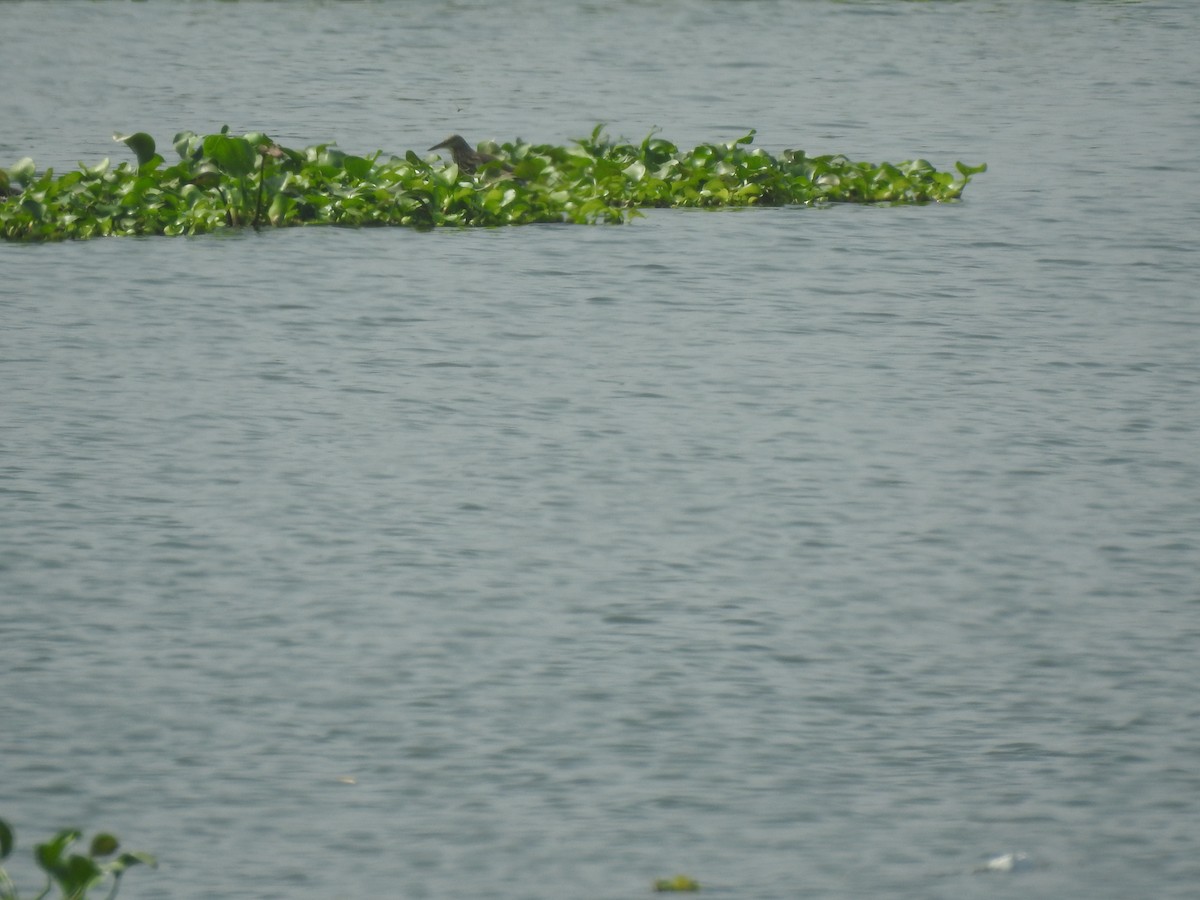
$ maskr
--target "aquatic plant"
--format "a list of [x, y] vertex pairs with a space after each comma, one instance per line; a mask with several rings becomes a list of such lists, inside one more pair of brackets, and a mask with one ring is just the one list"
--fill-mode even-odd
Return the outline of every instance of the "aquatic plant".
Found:
[[[154, 856], [140, 852], [126, 852], [103, 864], [98, 859], [111, 856], [119, 849], [119, 841], [114, 835], [102, 832], [94, 836], [86, 854], [69, 853], [70, 848], [81, 836], [81, 832], [73, 829], [60, 830], [49, 842], [34, 846], [34, 859], [47, 876], [46, 885], [35, 900], [42, 900], [56, 884], [63, 900], [86, 900], [88, 891], [111, 879], [111, 886], [106, 900], [112, 900], [117, 894], [123, 874], [131, 866], [141, 864], [157, 867]], [[8, 823], [0, 818], [0, 863], [10, 855], [15, 843], [15, 835]], [[0, 900], [20, 900], [14, 884], [4, 868], [0, 866]]]
[[700, 883], [685, 874], [679, 874], [672, 878], [656, 880], [654, 884], [654, 890], [658, 892], [698, 892], [701, 888]]
[[28, 157], [0, 172], [0, 234], [12, 241], [43, 241], [115, 235], [201, 234], [229, 228], [317, 224], [347, 226], [490, 226], [554, 222], [587, 223], [628, 221], [640, 208], [776, 206], [840, 203], [925, 203], [957, 200], [972, 177], [987, 168], [956, 163], [957, 174], [940, 171], [923, 159], [898, 164], [854, 162], [841, 155], [810, 157], [800, 150], [787, 150], [777, 156], [752, 146], [754, 131], [726, 144], [703, 144], [686, 151], [652, 133], [639, 144], [610, 140], [598, 125], [589, 136], [564, 146], [530, 144], [520, 141], [486, 147], [498, 159], [469, 174], [435, 156], [356, 156], [324, 143], [297, 150], [283, 147], [261, 133], [176, 134], [173, 143], [180, 162], [168, 166], [147, 132], [113, 136], [134, 153], [137, 164], [107, 160], [56, 176], [51, 168], [39, 173]]

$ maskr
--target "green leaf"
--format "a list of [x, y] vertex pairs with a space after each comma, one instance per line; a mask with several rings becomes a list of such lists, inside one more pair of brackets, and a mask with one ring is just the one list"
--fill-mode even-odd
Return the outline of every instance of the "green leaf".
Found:
[[334, 148], [324, 147], [317, 159], [317, 164], [321, 166], [336, 168], [342, 168], [347, 155], [341, 150]]
[[176, 134], [173, 140], [174, 148], [182, 159], [197, 159], [203, 154], [203, 139], [192, 131], [184, 131]]
[[141, 864], [153, 868], [157, 868], [157, 860], [155, 856], [147, 853], [134, 851], [123, 853], [114, 861], [105, 866], [105, 870], [119, 876], [127, 869], [135, 865]]
[[342, 161], [343, 169], [353, 178], [361, 180], [366, 178], [370, 173], [373, 168], [373, 163], [369, 160], [358, 156], [346, 155]]
[[77, 830], [71, 829], [60, 830], [48, 843], [36, 845], [34, 849], [35, 859], [40, 867], [49, 872], [62, 866], [63, 862], [62, 857], [64, 852], [79, 838], [81, 833]]
[[69, 897], [82, 897], [86, 890], [93, 885], [103, 877], [103, 872], [98, 864], [89, 857], [75, 854], [69, 857], [65, 865], [56, 873], [56, 879], [62, 887], [65, 894]]
[[646, 176], [646, 166], [640, 161], [635, 161], [622, 170], [623, 174], [632, 181], [637, 182], [641, 181]]
[[34, 161], [28, 157], [24, 157], [7, 170], [12, 179], [24, 183], [33, 180], [36, 176], [36, 169]]
[[89, 851], [92, 856], [108, 856], [115, 852], [119, 846], [119, 841], [116, 836], [106, 832], [102, 832], [95, 835], [92, 840]]
[[8, 823], [4, 820], [0, 818], [0, 860], [7, 858], [10, 854], [15, 843], [15, 835]]
[[102, 176], [108, 172], [110, 166], [110, 162], [108, 158], [104, 158], [98, 163], [92, 166], [83, 166], [83, 170], [90, 175], [95, 176]]
[[206, 136], [203, 143], [204, 154], [226, 173], [239, 178], [252, 173], [257, 165], [258, 156], [253, 145], [244, 138], [232, 137], [225, 133]]
[[156, 146], [152, 136], [144, 132], [137, 132], [129, 135], [113, 134], [113, 139], [126, 144], [135, 154], [140, 166], [151, 160], [156, 154]]
[[695, 892], [700, 890], [700, 884], [695, 880], [684, 874], [680, 874], [671, 879], [660, 879], [656, 881], [654, 886], [656, 891], [661, 892]]
[[275, 195], [268, 209], [267, 216], [272, 225], [278, 226], [284, 224], [288, 213], [294, 205], [294, 199], [284, 194], [280, 193]]
[[252, 132], [244, 135], [244, 139], [253, 146], [265, 145], [270, 146], [275, 142], [269, 136], [261, 132]]
[[221, 170], [212, 162], [205, 162], [199, 166], [190, 180], [191, 183], [205, 188], [209, 188], [215, 186], [220, 183], [221, 177]]

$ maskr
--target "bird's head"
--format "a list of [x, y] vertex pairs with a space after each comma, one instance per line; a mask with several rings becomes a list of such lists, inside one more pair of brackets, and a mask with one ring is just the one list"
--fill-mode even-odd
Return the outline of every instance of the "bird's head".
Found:
[[441, 149], [449, 149], [453, 152], [471, 151], [471, 147], [461, 135], [453, 134], [441, 142], [429, 148], [430, 151]]

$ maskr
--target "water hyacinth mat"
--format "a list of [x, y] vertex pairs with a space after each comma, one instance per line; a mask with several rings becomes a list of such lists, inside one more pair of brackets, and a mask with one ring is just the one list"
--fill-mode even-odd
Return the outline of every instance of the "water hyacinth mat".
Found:
[[137, 163], [104, 161], [56, 176], [52, 169], [39, 172], [29, 157], [0, 170], [0, 233], [9, 241], [47, 241], [125, 235], [195, 235], [233, 228], [311, 225], [440, 227], [557, 223], [625, 223], [644, 208], [714, 208], [845, 203], [918, 204], [957, 201], [972, 178], [987, 168], [956, 163], [953, 174], [920, 159], [896, 164], [855, 162], [842, 155], [809, 157], [803, 150], [786, 150], [776, 156], [753, 146], [754, 130], [731, 143], [699, 145], [686, 151], [653, 133], [639, 143], [610, 140], [598, 125], [589, 136], [562, 146], [515, 142], [481, 146], [471, 165], [460, 166], [449, 153], [353, 156], [327, 143], [296, 149], [281, 146], [263, 133], [176, 134], [172, 144], [180, 160], [169, 166], [149, 133], [113, 136], [135, 154]]

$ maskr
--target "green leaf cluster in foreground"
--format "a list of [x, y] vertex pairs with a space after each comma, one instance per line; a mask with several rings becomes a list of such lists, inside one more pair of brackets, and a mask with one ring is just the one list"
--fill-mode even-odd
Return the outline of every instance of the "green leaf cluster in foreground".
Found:
[[841, 155], [810, 157], [798, 149], [775, 155], [751, 146], [754, 131], [728, 144], [703, 144], [686, 151], [653, 134], [638, 144], [610, 140], [598, 125], [591, 135], [568, 146], [533, 145], [519, 141], [485, 148], [498, 159], [469, 174], [436, 156], [354, 156], [324, 143], [298, 150], [280, 146], [264, 134], [177, 134], [173, 143], [180, 161], [168, 166], [149, 134], [113, 135], [135, 153], [137, 163], [102, 161], [56, 177], [51, 169], [39, 173], [30, 158], [0, 172], [0, 232], [7, 241], [43, 241], [115, 235], [201, 234], [228, 228], [307, 225], [491, 226], [553, 222], [623, 222], [645, 207], [723, 207], [805, 205], [836, 203], [924, 203], [957, 200], [972, 176], [987, 169], [956, 163], [957, 174], [942, 172], [923, 159], [898, 164], [854, 162]]
[[[58, 887], [62, 900], [86, 900], [88, 891], [109, 882], [108, 900], [113, 900], [119, 889], [123, 873], [132, 866], [141, 864], [155, 867], [157, 863], [153, 856], [140, 852], [124, 852], [107, 862], [99, 862], [103, 858], [113, 856], [119, 848], [119, 841], [114, 835], [102, 832], [94, 836], [86, 853], [70, 853], [70, 849], [82, 835], [78, 830], [66, 829], [56, 833], [48, 842], [34, 846], [34, 859], [46, 875], [46, 885], [36, 899], [46, 898], [54, 885]], [[9, 856], [15, 844], [15, 835], [10, 825], [0, 818], [0, 863]], [[19, 900], [17, 889], [2, 866], [0, 866], [0, 900]]]

